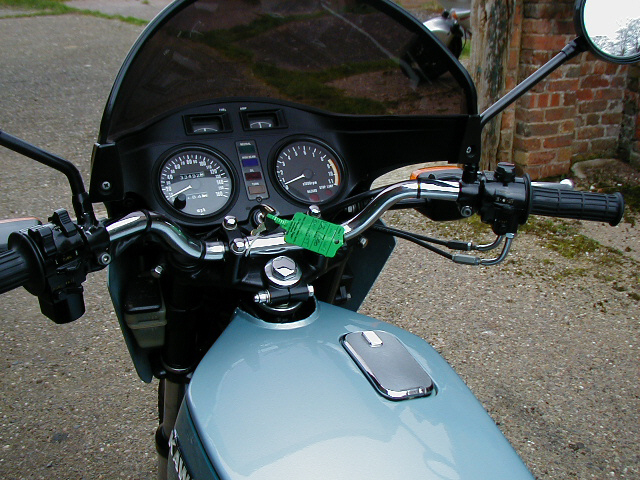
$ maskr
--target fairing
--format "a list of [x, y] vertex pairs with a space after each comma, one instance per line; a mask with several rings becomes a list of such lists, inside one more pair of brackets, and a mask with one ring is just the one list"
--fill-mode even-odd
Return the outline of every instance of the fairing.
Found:
[[[476, 114], [475, 90], [467, 73], [419, 22], [393, 3], [382, 0], [305, 0], [296, 2], [269, 0], [178, 0], [165, 9], [148, 27], [131, 50], [116, 80], [104, 113], [99, 140], [101, 144], [112, 142], [185, 105], [218, 99], [243, 98], [266, 98], [289, 101], [337, 114], [366, 115], [423, 115]], [[424, 71], [432, 62], [444, 62], [452, 73], [439, 80], [428, 80]]]
[[[238, 310], [231, 324], [203, 359], [194, 375], [185, 400], [199, 439], [192, 445], [202, 445], [202, 450], [183, 451], [185, 458], [206, 454], [220, 479], [279, 480], [285, 478], [325, 479], [330, 478], [368, 479], [411, 478], [434, 479], [532, 479], [526, 468], [473, 395], [441, 357], [424, 341], [394, 326], [320, 302], [316, 312], [306, 320], [290, 325], [268, 324]], [[377, 393], [340, 344], [341, 335], [358, 330], [384, 330], [399, 338], [433, 379], [438, 392], [426, 397], [397, 402], [385, 399]]]

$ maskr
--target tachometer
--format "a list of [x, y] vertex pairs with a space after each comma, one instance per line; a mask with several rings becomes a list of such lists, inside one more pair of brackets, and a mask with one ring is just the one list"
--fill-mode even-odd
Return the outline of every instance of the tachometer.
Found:
[[341, 166], [336, 154], [326, 147], [317, 142], [309, 140], [291, 142], [279, 151], [275, 164], [275, 176], [281, 188], [294, 199], [309, 204], [323, 204], [336, 197], [340, 190], [343, 177]]
[[164, 198], [172, 207], [184, 214], [192, 216], [208, 216], [216, 214], [224, 209], [232, 197], [233, 191], [233, 185], [232, 176], [228, 166], [222, 157], [209, 150], [204, 149], [190, 148], [170, 155], [161, 166], [159, 182], [161, 191]]

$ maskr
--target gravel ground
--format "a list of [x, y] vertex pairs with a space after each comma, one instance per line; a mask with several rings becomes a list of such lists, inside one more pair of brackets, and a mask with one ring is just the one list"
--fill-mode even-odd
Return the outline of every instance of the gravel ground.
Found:
[[[597, 224], [536, 221], [530, 232], [517, 237], [512, 257], [501, 267], [483, 268], [457, 267], [402, 240], [363, 308], [365, 313], [396, 323], [429, 340], [456, 369], [484, 405], [538, 479], [639, 478], [638, 323], [640, 316], [640, 281], [638, 227], [627, 224], [614, 228]], [[40, 315], [36, 300], [20, 290], [1, 296], [0, 305], [0, 477], [5, 478], [154, 478], [155, 385], [145, 385], [136, 378], [109, 303], [103, 272], [85, 283], [87, 312], [83, 318], [66, 326], [56, 326]], [[123, 57], [141, 28], [100, 18], [68, 16], [0, 19], [0, 43], [3, 47], [0, 75], [0, 128], [72, 160], [88, 179], [90, 153], [109, 88]], [[70, 208], [68, 190], [61, 175], [4, 150], [0, 154], [0, 219], [30, 214], [46, 218], [55, 207]], [[447, 237], [491, 238], [473, 222], [459, 226], [431, 225], [413, 211], [387, 215], [390, 223]], [[584, 244], [583, 233], [601, 244], [589, 243], [570, 260], [567, 239]]]

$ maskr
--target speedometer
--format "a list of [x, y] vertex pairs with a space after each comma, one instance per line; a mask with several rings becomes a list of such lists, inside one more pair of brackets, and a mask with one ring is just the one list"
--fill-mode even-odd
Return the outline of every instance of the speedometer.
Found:
[[281, 188], [294, 199], [307, 204], [322, 204], [334, 199], [340, 191], [344, 175], [338, 157], [327, 147], [315, 141], [305, 140], [292, 142], [280, 150], [277, 156], [275, 164], [275, 176]]
[[191, 148], [171, 154], [161, 166], [159, 179], [160, 189], [165, 200], [175, 209], [186, 215], [195, 216], [210, 216], [220, 212], [226, 207], [232, 197], [233, 191], [232, 175], [226, 162], [218, 154], [205, 149]]

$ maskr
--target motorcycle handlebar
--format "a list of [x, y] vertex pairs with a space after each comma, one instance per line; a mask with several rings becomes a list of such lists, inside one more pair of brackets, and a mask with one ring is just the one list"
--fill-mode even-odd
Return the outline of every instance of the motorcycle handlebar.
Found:
[[[621, 193], [605, 194], [575, 191], [547, 186], [530, 185], [527, 189], [522, 182], [505, 183], [489, 180], [484, 187], [477, 183], [474, 196], [480, 203], [479, 208], [484, 221], [488, 219], [487, 210], [496, 218], [496, 212], [504, 211], [507, 216], [520, 217], [519, 223], [524, 223], [528, 214], [606, 222], [613, 226], [617, 225], [623, 217], [624, 201]], [[196, 260], [210, 261], [223, 260], [230, 247], [222, 242], [206, 242], [189, 236], [170, 220], [156, 213], [138, 211], [109, 224], [105, 228], [111, 243], [145, 233], [151, 233], [161, 238], [166, 245], [178, 253]], [[391, 207], [402, 200], [421, 200], [460, 203], [469, 199], [462, 183], [454, 181], [424, 180], [413, 180], [392, 185], [381, 192], [363, 209], [354, 217], [343, 223], [346, 241], [358, 236], [371, 226]], [[39, 270], [21, 248], [13, 248], [0, 254], [0, 294], [28, 283]], [[300, 248], [285, 242], [283, 233], [274, 233], [269, 235], [255, 236], [236, 239], [236, 243], [230, 248], [234, 253], [252, 257], [277, 253]], [[514, 203], [521, 206], [510, 210], [501, 208], [510, 197], [522, 199]], [[481, 211], [492, 204], [497, 206]], [[523, 195], [523, 188], [529, 192]], [[516, 233], [512, 228], [509, 232]]]
[[613, 227], [621, 221], [624, 211], [624, 199], [620, 193], [608, 194], [585, 192], [553, 188], [531, 186], [531, 214], [555, 217], [607, 222]]
[[[617, 225], [622, 218], [624, 207], [623, 195], [580, 192], [559, 188], [530, 185], [528, 199], [523, 199], [522, 212], [526, 220], [527, 213], [556, 217], [608, 222], [612, 225]], [[223, 259], [228, 249], [222, 242], [202, 242], [186, 235], [169, 220], [156, 213], [148, 212], [135, 212], [105, 227], [112, 242], [145, 232], [153, 233], [163, 239], [166, 244], [175, 251], [194, 259], [209, 261]], [[342, 224], [345, 230], [345, 241], [355, 238], [372, 225], [390, 208], [400, 201], [414, 199], [456, 202], [460, 199], [462, 183], [457, 182], [433, 180], [411, 180], [392, 185], [381, 192], [362, 210], [355, 216]], [[252, 236], [236, 240], [230, 249], [235, 253], [251, 257], [265, 255], [281, 254], [286, 251], [300, 248], [285, 242], [283, 233], [275, 233], [267, 235]], [[503, 196], [509, 197], [509, 188], [512, 184], [515, 191], [511, 194], [515, 197], [520, 195], [522, 183], [504, 184], [497, 182], [501, 186], [495, 191], [499, 192], [500, 198], [483, 198], [483, 202], [505, 203]]]
[[24, 255], [18, 250], [11, 249], [0, 254], [0, 294], [4, 293], [24, 285], [29, 282], [31, 271], [29, 263]]

